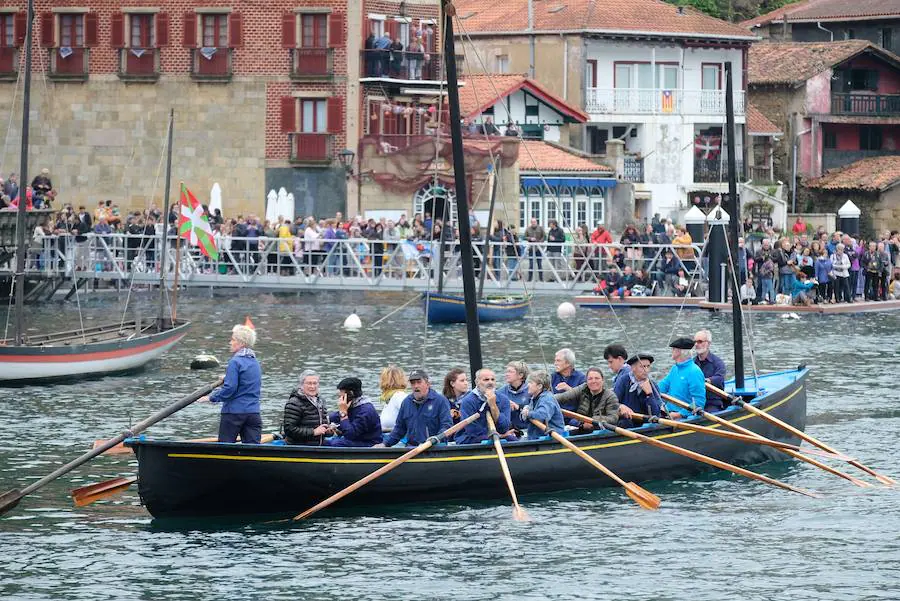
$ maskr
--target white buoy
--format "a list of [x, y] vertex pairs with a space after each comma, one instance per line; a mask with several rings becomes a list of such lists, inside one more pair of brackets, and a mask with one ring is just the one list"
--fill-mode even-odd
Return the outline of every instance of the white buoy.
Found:
[[360, 319], [358, 315], [354, 312], [346, 318], [343, 324], [344, 329], [351, 331], [357, 331], [362, 328], [362, 324]]
[[190, 369], [194, 370], [207, 369], [218, 367], [220, 364], [219, 360], [214, 355], [200, 354], [193, 358], [190, 364]]
[[558, 306], [557, 310], [557, 314], [558, 318], [563, 319], [568, 319], [574, 317], [576, 313], [576, 308], [572, 303], [568, 302], [563, 302]]

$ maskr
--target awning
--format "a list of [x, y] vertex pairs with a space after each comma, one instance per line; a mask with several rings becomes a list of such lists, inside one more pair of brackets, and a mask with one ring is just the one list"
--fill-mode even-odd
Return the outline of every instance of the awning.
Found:
[[571, 187], [591, 187], [612, 188], [617, 185], [617, 180], [613, 178], [570, 177], [522, 177], [520, 180], [522, 186], [526, 188], [543, 188], [545, 183], [550, 186], [560, 187], [564, 186]]

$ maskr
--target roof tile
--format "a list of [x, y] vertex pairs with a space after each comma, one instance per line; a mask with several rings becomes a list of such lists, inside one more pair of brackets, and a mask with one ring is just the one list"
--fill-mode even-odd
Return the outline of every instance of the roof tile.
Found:
[[887, 53], [865, 40], [847, 40], [849, 41], [804, 43], [800, 42], [768, 43], [755, 44], [750, 47], [748, 59], [748, 75], [750, 85], [773, 84], [791, 84], [801, 82], [868, 49]]
[[746, 120], [748, 131], [750, 135], [776, 135], [780, 136], [784, 134], [777, 126], [764, 115], [752, 104], [748, 104], [746, 112]]
[[519, 152], [519, 166], [520, 172], [530, 171], [547, 172], [580, 172], [603, 173], [612, 176], [613, 170], [607, 166], [596, 163], [576, 153], [565, 150], [559, 146], [538, 140], [522, 140]]
[[860, 190], [872, 192], [884, 190], [891, 187], [900, 181], [900, 155], [892, 155], [867, 158], [836, 169], [829, 170], [822, 177], [807, 181], [805, 185], [809, 188], [824, 190]]
[[[534, 29], [538, 31], [590, 31], [646, 33], [684, 37], [740, 38], [745, 40], [753, 37], [746, 28], [710, 16], [689, 7], [682, 7], [683, 11], [679, 14], [679, 7], [660, 0], [551, 0], [533, 3]], [[526, 32], [528, 25], [528, 0], [506, 0], [492, 3], [481, 0], [456, 0], [455, 5], [461, 20], [458, 35], [481, 33], [509, 33]]]
[[466, 75], [461, 80], [465, 83], [459, 88], [460, 114], [465, 118], [476, 116], [495, 103], [522, 88], [527, 88], [550, 106], [566, 114], [575, 121], [586, 122], [589, 116], [581, 110], [551, 93], [523, 74], [503, 74], [483, 73]]
[[851, 2], [847, 0], [802, 0], [741, 23], [745, 27], [783, 21], [785, 13], [788, 17], [788, 21], [801, 21], [838, 20], [850, 19], [857, 20], [868, 17], [873, 18], [896, 17], [900, 16], [900, 0], [855, 0]]

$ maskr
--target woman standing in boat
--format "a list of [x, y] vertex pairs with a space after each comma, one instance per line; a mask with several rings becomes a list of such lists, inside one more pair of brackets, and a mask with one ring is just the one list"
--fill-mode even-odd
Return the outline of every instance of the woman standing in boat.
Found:
[[256, 331], [247, 325], [235, 325], [232, 330], [230, 349], [233, 354], [227, 365], [223, 386], [218, 388], [209, 395], [201, 398], [200, 402], [222, 403], [218, 442], [235, 443], [239, 434], [242, 443], [259, 444], [261, 440], [262, 423], [260, 413], [261, 368], [252, 349], [256, 341]]
[[362, 394], [362, 383], [358, 378], [351, 377], [342, 379], [337, 388], [340, 392], [337, 404], [339, 410], [330, 414], [329, 419], [333, 424], [332, 429], [339, 435], [325, 440], [326, 446], [347, 447], [371, 447], [382, 442], [382, 435], [381, 424], [378, 413], [369, 398]]
[[308, 369], [301, 372], [299, 380], [299, 387], [292, 392], [284, 410], [283, 433], [287, 444], [298, 445], [322, 445], [329, 429], [325, 405], [319, 394], [319, 375], [313, 370]]

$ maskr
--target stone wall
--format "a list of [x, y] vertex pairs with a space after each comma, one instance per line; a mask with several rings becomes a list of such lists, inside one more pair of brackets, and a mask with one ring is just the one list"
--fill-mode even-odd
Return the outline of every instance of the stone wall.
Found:
[[787, 86], [751, 86], [748, 90], [748, 102], [753, 105], [771, 121], [784, 132], [783, 136], [775, 142], [773, 149], [774, 180], [790, 182], [792, 174], [792, 162], [791, 147], [796, 129], [794, 125], [794, 114], [803, 114], [805, 87], [794, 89]]
[[[177, 202], [179, 180], [184, 182], [204, 203], [214, 181], [222, 187], [225, 214], [265, 211], [266, 82], [259, 80], [235, 80], [226, 85], [198, 84], [191, 81], [166, 78], [154, 84], [125, 84], [114, 77], [98, 76], [83, 84], [60, 84], [35, 79], [31, 101], [29, 180], [44, 167], [49, 168], [61, 202], [94, 206], [101, 199], [113, 199], [123, 210], [146, 208], [151, 201], [163, 206], [166, 138], [169, 108], [175, 109], [171, 202]], [[19, 172], [19, 150], [21, 135], [21, 97], [16, 97], [10, 130], [0, 158], [0, 173]], [[0, 91], [0, 114], [9, 115], [16, 86], [1, 86]]]
[[870, 238], [885, 230], [895, 230], [900, 229], [900, 187], [896, 187], [880, 193], [851, 190], [837, 191], [824, 191], [801, 188], [801, 199], [806, 200], [806, 206], [817, 212], [824, 212], [837, 213], [838, 209], [849, 199], [861, 210], [860, 225], [861, 237]]

